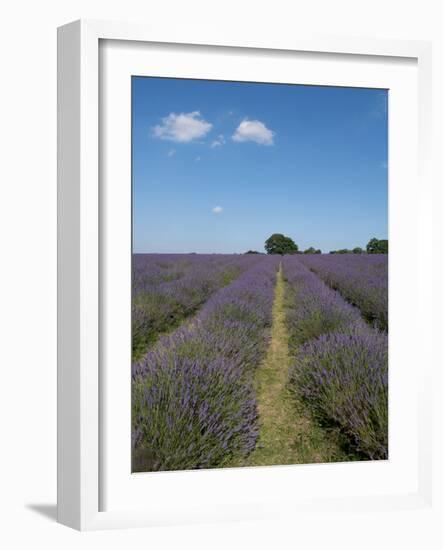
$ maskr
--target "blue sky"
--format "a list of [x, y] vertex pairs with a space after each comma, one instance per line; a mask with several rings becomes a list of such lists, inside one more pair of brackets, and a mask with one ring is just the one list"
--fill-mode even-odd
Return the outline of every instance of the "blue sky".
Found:
[[371, 237], [387, 238], [387, 92], [383, 90], [132, 77], [133, 217], [133, 252], [222, 253], [244, 252], [249, 249], [263, 251], [264, 241], [273, 233], [282, 233], [293, 238], [302, 250], [312, 245], [326, 252], [332, 249], [365, 246]]

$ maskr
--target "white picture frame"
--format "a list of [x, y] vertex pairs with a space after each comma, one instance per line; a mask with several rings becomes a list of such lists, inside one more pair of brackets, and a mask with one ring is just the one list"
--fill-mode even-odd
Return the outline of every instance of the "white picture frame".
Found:
[[[103, 419], [106, 412], [100, 380], [103, 373], [99, 346], [101, 327], [100, 304], [104, 292], [99, 283], [102, 263], [101, 232], [107, 228], [99, 221], [103, 207], [99, 173], [101, 152], [99, 116], [100, 45], [101, 41], [124, 41], [128, 44], [174, 44], [176, 48], [193, 45], [205, 52], [209, 61], [211, 56], [209, 49], [215, 47], [228, 49], [230, 55], [243, 54], [253, 50], [283, 55], [293, 52], [336, 55], [369, 60], [373, 58], [412, 59], [417, 67], [418, 95], [417, 109], [418, 117], [418, 179], [413, 176], [420, 207], [416, 216], [420, 242], [431, 242], [431, 205], [432, 181], [430, 175], [431, 127], [431, 48], [430, 43], [349, 38], [304, 36], [277, 39], [213, 38], [209, 40], [203, 35], [190, 37], [185, 32], [168, 36], [151, 28], [132, 24], [94, 21], [78, 21], [58, 29], [58, 88], [58, 186], [58, 275], [59, 279], [58, 332], [58, 522], [80, 530], [159, 525], [211, 521], [291, 516], [295, 513], [338, 511], [346, 513], [358, 507], [361, 511], [411, 509], [430, 509], [432, 505], [431, 380], [433, 361], [430, 346], [424, 355], [416, 388], [417, 408], [417, 458], [412, 466], [417, 468], [417, 483], [405, 491], [386, 490], [386, 494], [328, 494], [328, 498], [317, 492], [299, 502], [282, 493], [279, 501], [278, 492], [249, 500], [247, 508], [226, 500], [201, 506], [186, 505], [186, 498], [175, 506], [129, 506], [128, 502], [114, 503], [111, 510], [103, 510], [101, 485], [105, 478], [102, 454], [107, 447], [103, 443]], [[426, 263], [432, 251], [425, 244], [417, 254], [417, 301], [420, 320], [429, 313]], [[228, 474], [231, 482], [238, 483], [247, 475], [254, 484], [260, 477], [267, 488], [278, 480], [283, 486], [289, 478], [288, 467], [277, 469], [256, 468], [253, 475], [239, 469]], [[196, 484], [196, 472], [156, 474], [157, 490], [165, 483], [172, 492], [174, 483], [186, 490]], [[197, 472], [205, 485], [225, 472]], [[429, 337], [423, 328], [420, 338], [422, 343]], [[350, 465], [337, 465], [343, 469]]]

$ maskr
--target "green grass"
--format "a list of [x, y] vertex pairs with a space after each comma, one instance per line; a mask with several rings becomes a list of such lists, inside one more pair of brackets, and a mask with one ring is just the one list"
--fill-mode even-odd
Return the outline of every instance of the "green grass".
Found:
[[255, 450], [245, 459], [237, 461], [228, 466], [256, 466], [331, 462], [349, 460], [349, 456], [342, 451], [337, 434], [318, 425], [305, 409], [301, 401], [288, 388], [288, 373], [291, 361], [288, 346], [288, 335], [285, 323], [285, 283], [281, 267], [277, 276], [273, 309], [273, 321], [270, 346], [264, 361], [257, 371], [255, 383], [257, 394], [260, 430], [258, 443]]

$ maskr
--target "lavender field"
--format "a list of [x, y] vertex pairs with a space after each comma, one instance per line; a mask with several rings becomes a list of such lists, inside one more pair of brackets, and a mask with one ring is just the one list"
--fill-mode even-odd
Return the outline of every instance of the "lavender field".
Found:
[[301, 255], [301, 260], [307, 267], [313, 271], [329, 286], [338, 291], [351, 303], [358, 307], [367, 321], [382, 330], [388, 331], [388, 254], [358, 254], [328, 255]]
[[379, 460], [388, 459], [388, 256], [389, 252], [388, 201], [388, 90], [360, 87], [135, 76], [131, 77], [132, 278], [132, 471], [145, 472]]
[[388, 453], [388, 271], [386, 254], [295, 254], [291, 255], [267, 254], [204, 255], [194, 254], [133, 254], [132, 324], [132, 471], [154, 471], [359, 460], [387, 459]]

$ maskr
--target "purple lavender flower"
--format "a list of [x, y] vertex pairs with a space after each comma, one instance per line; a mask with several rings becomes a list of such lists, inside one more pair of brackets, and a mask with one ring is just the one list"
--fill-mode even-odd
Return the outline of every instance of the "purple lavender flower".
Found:
[[314, 274], [301, 263], [297, 256], [285, 258], [283, 262], [284, 274], [288, 286], [287, 293], [288, 306], [286, 316], [286, 321], [290, 335], [290, 343], [296, 346], [306, 341], [326, 333], [344, 330], [350, 326], [363, 323], [359, 310], [347, 303], [338, 292], [331, 290]]
[[310, 269], [316, 273], [328, 286], [339, 291], [346, 300], [360, 309], [363, 316], [375, 326], [382, 330], [388, 330], [388, 254], [369, 254], [357, 255], [347, 254], [345, 255], [312, 255], [300, 257], [301, 261]]
[[339, 427], [357, 452], [372, 459], [385, 459], [388, 455], [388, 335], [368, 325], [361, 316], [359, 310], [346, 302], [338, 292], [329, 288], [313, 273], [304, 266], [297, 256], [283, 260], [284, 273], [288, 284], [287, 299], [287, 324], [290, 337], [293, 362], [290, 374], [290, 384], [318, 419]]
[[388, 455], [388, 348], [387, 335], [370, 328], [351, 329], [345, 333], [333, 333], [321, 336], [301, 347], [295, 357], [290, 379], [318, 418], [339, 426], [350, 439], [356, 450], [373, 459], [386, 459]]
[[159, 339], [143, 360], [133, 364], [133, 431], [137, 434], [133, 448], [133, 465], [135, 470], [164, 470], [219, 467], [234, 456], [245, 456], [254, 449], [258, 435], [257, 410], [253, 381], [254, 371], [264, 356], [271, 319], [274, 288], [278, 259], [266, 257], [242, 274], [239, 278], [210, 297], [192, 322]]
[[169, 331], [177, 326], [186, 318], [195, 313], [202, 304], [217, 290], [233, 281], [242, 273], [249, 269], [258, 262], [260, 258], [242, 255], [180, 255], [134, 254], [133, 259], [132, 338], [133, 358], [140, 359], [149, 345], [153, 343], [160, 333]]

